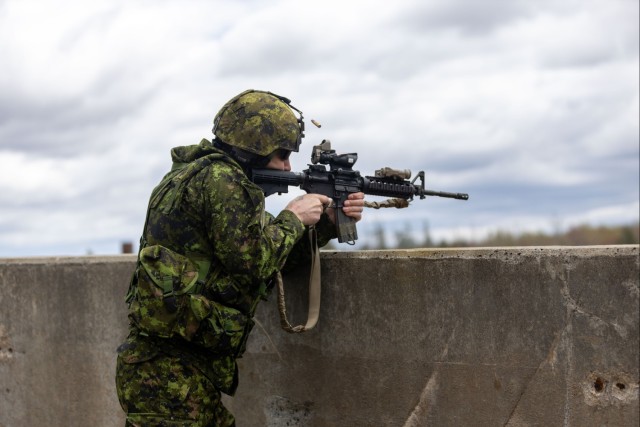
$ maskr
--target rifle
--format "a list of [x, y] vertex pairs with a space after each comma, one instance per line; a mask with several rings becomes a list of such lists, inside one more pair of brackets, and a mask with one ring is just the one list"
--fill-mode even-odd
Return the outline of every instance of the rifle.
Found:
[[[469, 194], [434, 191], [425, 189], [425, 172], [421, 171], [410, 181], [411, 171], [385, 168], [376, 171], [374, 176], [361, 177], [360, 172], [352, 169], [357, 160], [357, 153], [339, 154], [332, 150], [330, 140], [323, 140], [322, 143], [313, 147], [309, 168], [301, 172], [292, 172], [267, 169], [252, 169], [251, 174], [252, 181], [263, 189], [266, 196], [276, 193], [280, 194], [288, 192], [288, 186], [298, 186], [308, 193], [324, 194], [334, 200], [336, 211], [336, 228], [339, 242], [353, 244], [358, 237], [354, 219], [345, 215], [341, 208], [350, 193], [361, 192], [365, 194], [402, 199], [406, 207], [415, 195], [423, 199], [427, 196], [434, 196], [464, 200], [468, 200]], [[326, 165], [330, 166], [328, 171]]]

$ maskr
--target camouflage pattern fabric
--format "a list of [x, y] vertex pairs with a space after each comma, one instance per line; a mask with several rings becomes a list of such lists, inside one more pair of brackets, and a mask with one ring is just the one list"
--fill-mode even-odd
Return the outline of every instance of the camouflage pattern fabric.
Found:
[[159, 245], [144, 247], [139, 254], [139, 267], [137, 271], [135, 293], [132, 297], [130, 308], [130, 318], [140, 329], [151, 335], [169, 338], [177, 334], [189, 340], [193, 337], [198, 327], [198, 323], [209, 313], [201, 313], [201, 317], [195, 315], [190, 303], [192, 299], [196, 301], [194, 294], [199, 293], [198, 284], [199, 275], [198, 266], [192, 261], [185, 257]]
[[[157, 246], [163, 248], [158, 254], [158, 260], [170, 259], [169, 268], [157, 267], [162, 276], [177, 275], [179, 271], [186, 272], [187, 278], [174, 280], [181, 286], [190, 286], [195, 267], [190, 264], [175, 263], [177, 253], [199, 265], [206, 265], [208, 273], [199, 268], [196, 301], [189, 304], [188, 325], [179, 322], [178, 334], [165, 336], [140, 330], [142, 316], [154, 316], [154, 311], [136, 311], [137, 278], [149, 273], [140, 262], [132, 284], [131, 305], [131, 334], [119, 349], [116, 382], [123, 409], [128, 413], [130, 425], [146, 425], [142, 418], [147, 417], [147, 425], [180, 425], [176, 420], [187, 415], [190, 420], [203, 420], [194, 425], [205, 425], [216, 417], [227, 418], [219, 399], [219, 392], [233, 395], [238, 383], [236, 358], [241, 357], [253, 323], [252, 319], [259, 301], [266, 298], [271, 290], [275, 274], [309, 261], [309, 239], [301, 239], [306, 229], [293, 212], [284, 211], [275, 217], [265, 212], [263, 191], [248, 179], [241, 166], [205, 139], [199, 145], [172, 148], [173, 167], [152, 193], [146, 225], [141, 240], [141, 248], [155, 254]], [[325, 217], [316, 226], [319, 244], [323, 245], [336, 236], [333, 224]], [[162, 424], [151, 422], [151, 416], [139, 414], [152, 414], [165, 420]], [[182, 401], [180, 392], [195, 387]], [[170, 414], [176, 418], [171, 422], [166, 418]]]
[[191, 426], [196, 427], [228, 427], [236, 425], [233, 417], [220, 402], [221, 394], [205, 376], [190, 364], [185, 363], [178, 357], [161, 355], [153, 359], [133, 364], [125, 363], [122, 358], [118, 359], [116, 386], [120, 403], [127, 414], [126, 426], [145, 427], [149, 426], [166, 427]]

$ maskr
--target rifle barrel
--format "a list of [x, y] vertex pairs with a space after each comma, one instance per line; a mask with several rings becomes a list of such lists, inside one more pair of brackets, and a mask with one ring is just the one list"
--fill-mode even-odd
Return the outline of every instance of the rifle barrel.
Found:
[[429, 190], [425, 190], [420, 192], [420, 195], [424, 195], [441, 197], [457, 199], [462, 200], [467, 200], [469, 199], [469, 195], [465, 193], [454, 193], [435, 191]]

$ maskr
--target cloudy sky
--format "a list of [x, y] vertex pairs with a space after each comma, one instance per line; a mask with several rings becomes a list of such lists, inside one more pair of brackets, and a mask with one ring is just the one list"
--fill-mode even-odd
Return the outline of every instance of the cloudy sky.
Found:
[[[148, 194], [170, 165], [169, 149], [210, 137], [212, 119], [222, 103], [249, 87], [286, 95], [309, 118], [323, 123], [319, 130], [310, 125], [300, 153], [293, 157], [294, 170], [305, 169], [312, 145], [329, 138], [337, 152], [358, 152], [357, 168], [366, 175], [383, 166], [425, 171], [429, 189], [470, 193], [469, 202], [435, 198], [416, 200], [408, 210], [368, 211], [359, 226], [361, 244], [382, 224], [392, 237], [394, 230], [423, 230], [427, 223], [433, 239], [479, 238], [494, 231], [559, 230], [578, 224], [609, 225], [637, 223], [639, 206], [639, 17], [638, 0], [396, 0], [392, 2], [350, 1], [257, 1], [87, 0], [69, 1], [0, 0], [0, 257], [52, 255], [116, 254], [126, 240], [136, 242], [142, 227]], [[267, 207], [275, 213], [285, 205], [289, 196], [270, 196]]]

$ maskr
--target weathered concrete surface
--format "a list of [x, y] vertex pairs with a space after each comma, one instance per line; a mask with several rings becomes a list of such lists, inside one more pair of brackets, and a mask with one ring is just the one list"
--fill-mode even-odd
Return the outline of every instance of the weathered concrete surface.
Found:
[[125, 334], [127, 323], [124, 296], [127, 287], [126, 283], [135, 265], [135, 255], [110, 257], [44, 258], [22, 259], [0, 259], [0, 427], [79, 426], [124, 426], [124, 420], [114, 389], [115, 349]]
[[[250, 340], [248, 353], [241, 361], [241, 385], [235, 398], [225, 400], [238, 419], [238, 427], [265, 426], [638, 426], [639, 343], [639, 258], [637, 245], [612, 247], [467, 249], [323, 253], [323, 303], [318, 328], [301, 335], [290, 335], [280, 330], [274, 298], [259, 309], [257, 326]], [[125, 334], [126, 314], [123, 297], [134, 260], [132, 255], [106, 258], [0, 260], [0, 427], [93, 425], [118, 426], [124, 425], [113, 387], [114, 349]], [[306, 273], [301, 272], [285, 279], [289, 317], [301, 323], [306, 315]]]

